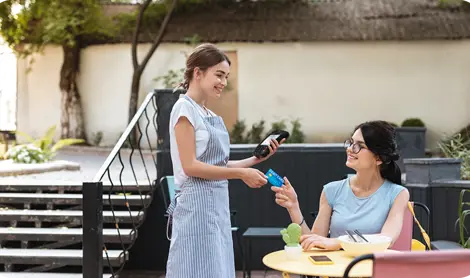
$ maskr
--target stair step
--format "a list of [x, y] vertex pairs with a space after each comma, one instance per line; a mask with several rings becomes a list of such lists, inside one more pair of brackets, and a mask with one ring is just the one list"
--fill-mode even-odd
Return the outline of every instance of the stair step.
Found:
[[[45, 193], [0, 193], [0, 203], [5, 204], [19, 204], [23, 203], [36, 204], [44, 204], [51, 203], [61, 205], [65, 204], [70, 205], [82, 205], [82, 194], [67, 194]], [[131, 205], [147, 205], [151, 200], [149, 195], [139, 196], [141, 195], [128, 195], [128, 196], [112, 194], [104, 194], [103, 197], [103, 202], [105, 205], [109, 205], [111, 200], [113, 205], [124, 205], [126, 201]]]
[[[0, 221], [11, 221], [13, 220], [27, 222], [34, 222], [38, 221], [43, 222], [67, 222], [82, 223], [82, 211], [76, 210], [69, 210], [65, 211], [59, 210], [0, 210]], [[114, 214], [117, 219], [114, 219], [112, 211], [103, 211], [103, 221], [107, 223], [130, 223], [142, 221], [144, 214], [143, 212], [131, 211], [115, 211]]]
[[[75, 265], [80, 266], [83, 262], [83, 250], [51, 249], [0, 249], [0, 264], [52, 264]], [[108, 250], [109, 261], [112, 266], [119, 266], [128, 259], [128, 252], [125, 253], [121, 250]], [[105, 253], [103, 250], [103, 265], [108, 265], [108, 261]]]
[[[82, 241], [83, 237], [81, 228], [6, 228], [0, 228], [0, 240], [13, 241], [58, 241], [73, 240]], [[137, 233], [130, 229], [120, 229], [118, 234], [118, 229], [103, 229], [103, 240], [107, 243], [121, 243], [119, 232], [123, 242], [130, 242], [135, 239]]]
[[[37, 273], [31, 272], [0, 272], [0, 278], [83, 278], [83, 274], [79, 273], [75, 273], [71, 274], [67, 273], [59, 273], [41, 272]], [[112, 277], [112, 274], [103, 274], [103, 278], [108, 278]], [[116, 277], [118, 277], [117, 274]]]
[[[32, 180], [10, 179], [0, 179], [0, 191], [11, 191], [15, 192], [30, 191], [36, 192], [37, 190], [48, 191], [58, 191], [60, 190], [81, 192], [83, 186], [82, 182], [49, 180]], [[149, 180], [139, 180], [136, 185], [136, 181], [122, 181], [122, 187], [120, 182], [117, 179], [112, 186], [109, 181], [103, 181], [103, 190], [107, 191], [111, 190], [117, 192], [121, 192], [125, 189], [125, 192], [135, 192], [140, 190], [142, 192], [150, 192], [153, 188], [149, 184]]]

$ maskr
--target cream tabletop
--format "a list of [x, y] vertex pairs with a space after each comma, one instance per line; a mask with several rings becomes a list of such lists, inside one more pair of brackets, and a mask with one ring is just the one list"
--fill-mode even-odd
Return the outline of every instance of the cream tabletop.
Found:
[[[302, 252], [302, 257], [298, 260], [287, 260], [284, 249], [270, 253], [263, 257], [263, 263], [268, 267], [283, 272], [291, 274], [296, 274], [312, 276], [343, 277], [345, 269], [354, 258], [354, 257], [349, 256], [343, 251], [336, 251], [314, 250]], [[353, 267], [349, 275], [351, 277], [372, 277], [372, 260], [365, 260], [367, 261], [362, 261]], [[314, 255], [327, 255], [334, 263], [330, 265], [317, 265], [312, 263], [308, 258], [308, 257]], [[398, 252], [391, 250], [387, 250], [387, 252]]]

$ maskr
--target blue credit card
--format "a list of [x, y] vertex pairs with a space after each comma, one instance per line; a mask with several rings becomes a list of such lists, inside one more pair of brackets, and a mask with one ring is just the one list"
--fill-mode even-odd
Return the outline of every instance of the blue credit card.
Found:
[[269, 169], [266, 174], [268, 182], [272, 184], [273, 186], [280, 187], [282, 186], [284, 182], [282, 177], [280, 176], [275, 172], [271, 169]]

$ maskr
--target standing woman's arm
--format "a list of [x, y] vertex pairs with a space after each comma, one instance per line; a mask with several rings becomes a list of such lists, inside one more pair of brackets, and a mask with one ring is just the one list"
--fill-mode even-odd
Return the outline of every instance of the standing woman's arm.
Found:
[[267, 183], [266, 178], [263, 173], [255, 169], [249, 168], [232, 168], [215, 166], [201, 162], [196, 158], [195, 139], [195, 132], [194, 128], [190, 122], [185, 116], [180, 116], [175, 126], [175, 133], [177, 145], [182, 167], [186, 175], [200, 178], [217, 180], [220, 179], [241, 179], [250, 186], [258, 187]]
[[286, 140], [284, 138], [279, 144], [276, 140], [272, 139], [271, 141], [271, 145], [268, 145], [269, 151], [269, 155], [263, 158], [258, 158], [254, 156], [241, 160], [232, 160], [228, 161], [227, 166], [227, 167], [232, 168], [246, 168], [251, 167], [268, 159], [276, 152], [280, 145], [281, 144]]

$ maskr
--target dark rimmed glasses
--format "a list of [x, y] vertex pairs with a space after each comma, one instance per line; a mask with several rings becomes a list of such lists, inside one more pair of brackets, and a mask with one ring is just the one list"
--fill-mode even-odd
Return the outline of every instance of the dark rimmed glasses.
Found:
[[351, 147], [352, 152], [355, 154], [359, 153], [362, 149], [367, 149], [367, 148], [359, 143], [355, 142], [351, 142], [353, 141], [351, 139], [347, 139], [344, 143], [344, 148], [347, 149], [350, 147]]

